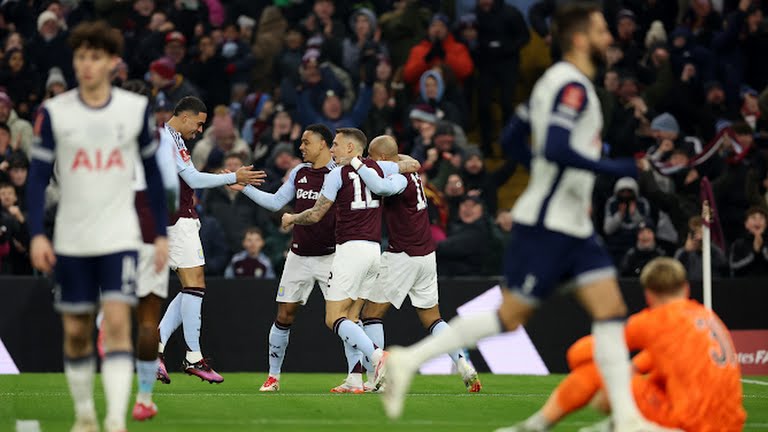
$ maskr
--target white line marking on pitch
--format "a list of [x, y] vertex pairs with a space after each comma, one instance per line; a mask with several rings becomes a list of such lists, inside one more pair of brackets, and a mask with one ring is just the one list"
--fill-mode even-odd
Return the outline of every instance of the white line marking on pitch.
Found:
[[744, 383], [760, 385], [768, 386], [768, 382], [756, 380], [746, 379], [742, 379], [740, 380]]
[[40, 424], [38, 420], [16, 420], [15, 432], [41, 432]]

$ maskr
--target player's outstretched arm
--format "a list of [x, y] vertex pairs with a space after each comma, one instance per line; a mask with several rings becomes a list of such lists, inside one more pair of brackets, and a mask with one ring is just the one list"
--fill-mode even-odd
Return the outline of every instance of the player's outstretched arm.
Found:
[[293, 214], [287, 213], [283, 215], [282, 222], [283, 228], [287, 228], [294, 224], [299, 225], [310, 225], [319, 222], [325, 215], [332, 206], [334, 202], [321, 194], [313, 207], [298, 214]]
[[252, 166], [246, 166], [239, 168], [235, 173], [221, 174], [200, 173], [193, 165], [190, 164], [178, 173], [190, 187], [194, 189], [201, 189], [218, 187], [236, 183], [259, 185], [263, 183], [266, 176], [265, 171], [251, 171]]
[[273, 212], [280, 210], [292, 200], [296, 193], [294, 181], [296, 173], [303, 165], [297, 165], [291, 172], [288, 178], [275, 193], [269, 193], [258, 189], [250, 185], [244, 187], [239, 185], [230, 185], [231, 189], [242, 191], [246, 196], [258, 205]]
[[402, 174], [393, 174], [384, 178], [380, 177], [376, 171], [361, 163], [358, 158], [354, 160], [358, 163], [353, 162], [352, 165], [370, 191], [381, 196], [390, 196], [400, 194], [407, 186], [407, 180]]

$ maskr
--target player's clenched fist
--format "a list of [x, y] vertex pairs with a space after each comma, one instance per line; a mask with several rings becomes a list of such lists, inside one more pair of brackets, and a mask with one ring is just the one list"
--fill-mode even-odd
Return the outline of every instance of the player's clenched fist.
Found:
[[30, 248], [30, 256], [33, 267], [44, 273], [51, 273], [56, 262], [56, 257], [49, 239], [44, 235], [37, 235], [32, 238]]
[[282, 217], [282, 227], [283, 229], [287, 229], [291, 227], [294, 223], [295, 215], [290, 213], [284, 213]]
[[236, 172], [237, 183], [246, 184], [251, 184], [255, 186], [261, 185], [266, 177], [266, 173], [263, 171], [252, 171], [253, 165], [240, 167]]

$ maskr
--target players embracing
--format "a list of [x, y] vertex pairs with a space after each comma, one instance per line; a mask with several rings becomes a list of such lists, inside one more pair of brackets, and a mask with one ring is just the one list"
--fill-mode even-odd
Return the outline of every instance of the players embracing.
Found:
[[[381, 221], [383, 209], [381, 197], [371, 192], [352, 166], [338, 166], [327, 175], [319, 197], [313, 207], [297, 214], [284, 213], [282, 221], [284, 227], [295, 225], [309, 225], [319, 222], [335, 204], [336, 222], [336, 253], [333, 260], [326, 300], [326, 325], [336, 333], [348, 347], [361, 352], [363, 364], [368, 372], [374, 372], [373, 387], [377, 388], [381, 385], [383, 376], [383, 359], [386, 354], [381, 347], [375, 344], [362, 328], [355, 323], [365, 300], [373, 287], [380, 270]], [[362, 156], [367, 144], [367, 138], [362, 131], [352, 128], [341, 128], [336, 131], [331, 152], [336, 161], [355, 159]], [[408, 159], [397, 162], [378, 162], [365, 158], [362, 162], [382, 177], [400, 172], [409, 173], [417, 171], [421, 166], [414, 160]], [[363, 382], [349, 382], [350, 375], [344, 385], [356, 392], [363, 392]]]

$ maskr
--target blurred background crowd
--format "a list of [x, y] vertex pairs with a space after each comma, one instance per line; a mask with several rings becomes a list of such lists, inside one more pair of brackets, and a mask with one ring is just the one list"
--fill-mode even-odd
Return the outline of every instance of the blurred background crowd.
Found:
[[[298, 146], [303, 126], [313, 123], [360, 128], [371, 138], [384, 133], [396, 136], [402, 152], [421, 161], [441, 276], [498, 275], [502, 249], [512, 222], [508, 211], [527, 182], [527, 170], [513, 157], [502, 157], [502, 128], [515, 116], [515, 107], [526, 100], [536, 79], [559, 55], [547, 24], [558, 2], [553, 0], [342, 1], [324, 0], [57, 0], [2, 0], [0, 10], [0, 274], [32, 274], [27, 251], [25, 187], [35, 112], [43, 101], [76, 86], [67, 32], [83, 20], [104, 19], [125, 36], [122, 64], [114, 71], [114, 84], [144, 91], [151, 98], [158, 126], [171, 117], [174, 104], [185, 95], [198, 95], [209, 107], [209, 124], [197, 142], [187, 143], [197, 169], [212, 172], [249, 163], [269, 174], [266, 191], [276, 191], [292, 167], [301, 162]], [[712, 184], [719, 217], [713, 250], [713, 272], [721, 277], [768, 275], [768, 246], [765, 242], [768, 132], [768, 2], [757, 0], [605, 0], [602, 6], [615, 40], [595, 82], [604, 116], [603, 151], [605, 157], [642, 156], [647, 161], [638, 179], [598, 177], [593, 204], [594, 225], [624, 276], [636, 276], [644, 263], [660, 254], [681, 259], [694, 279], [701, 271], [700, 183], [705, 176]], [[280, 272], [292, 233], [280, 230], [280, 216], [260, 208], [243, 195], [220, 187], [197, 195], [208, 275], [272, 277]], [[56, 209], [56, 189], [49, 188], [49, 220]]]

